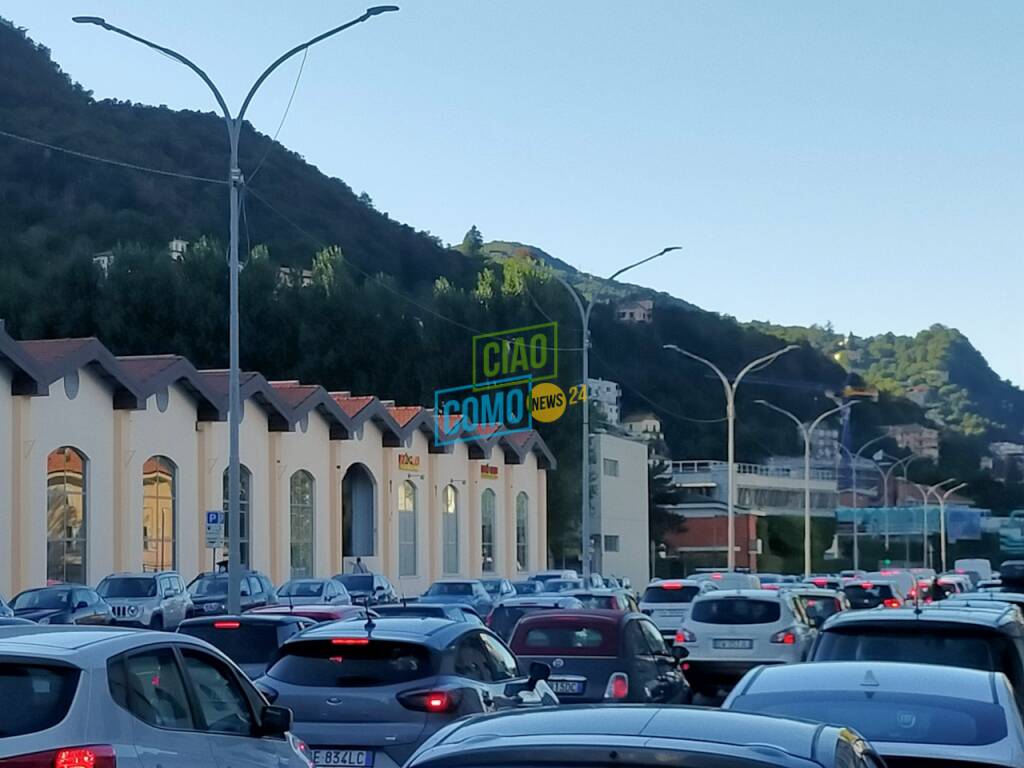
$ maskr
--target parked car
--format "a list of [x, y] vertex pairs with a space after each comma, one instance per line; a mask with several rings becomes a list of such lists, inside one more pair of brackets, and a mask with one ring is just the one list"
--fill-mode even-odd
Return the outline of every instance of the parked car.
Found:
[[20, 593], [11, 602], [15, 617], [27, 619], [40, 624], [95, 624], [106, 625], [112, 623], [113, 619], [111, 608], [95, 591], [83, 585], [62, 584], [26, 590]]
[[544, 582], [543, 587], [543, 592], [548, 593], [558, 593], [582, 590], [587, 588], [582, 578], [576, 578], [572, 579], [550, 579]]
[[572, 591], [564, 593], [577, 599], [588, 609], [597, 609], [636, 613], [641, 611], [635, 599], [630, 593], [623, 589], [616, 589], [599, 589]]
[[560, 569], [550, 570], [540, 571], [530, 577], [531, 580], [541, 582], [542, 584], [553, 579], [571, 579], [569, 580], [581, 579], [577, 571], [569, 569]]
[[548, 670], [537, 666], [530, 677], [524, 675], [515, 656], [491, 631], [467, 623], [435, 619], [383, 617], [365, 625], [350, 621], [318, 626], [285, 643], [277, 659], [257, 685], [272, 702], [289, 707], [295, 715], [294, 732], [310, 745], [314, 764], [396, 768], [403, 765], [415, 749], [437, 730], [464, 715], [494, 711], [499, 705], [519, 706], [521, 693], [534, 704], [559, 702], [544, 682]]
[[993, 571], [991, 563], [988, 559], [982, 558], [963, 558], [954, 560], [954, 569], [957, 571], [973, 571], [977, 573], [982, 580], [989, 580], [993, 578]]
[[331, 577], [345, 587], [354, 603], [371, 606], [395, 603], [399, 600], [393, 584], [382, 574], [371, 573], [363, 574], [352, 574], [340, 573]]
[[156, 634], [123, 628], [30, 626], [0, 629], [0, 701], [18, 704], [6, 708], [0, 733], [0, 765], [22, 768], [154, 768], [224, 768], [228, 763], [241, 767], [309, 768], [302, 743], [289, 734], [291, 715], [286, 709], [270, 706], [228, 659], [206, 644], [185, 635]]
[[810, 661], [889, 661], [962, 667], [1002, 672], [1009, 678], [1019, 702], [1024, 703], [1024, 626], [1019, 609], [1008, 604], [1003, 611], [968, 608], [947, 608], [931, 607], [920, 610], [907, 608], [887, 611], [850, 611], [835, 615], [824, 624], [811, 655]]
[[96, 591], [111, 607], [114, 624], [161, 630], [173, 630], [184, 620], [193, 614], [193, 604], [181, 576], [172, 570], [153, 573], [131, 572], [115, 573], [104, 578], [98, 585]]
[[375, 616], [375, 609], [367, 609], [360, 605], [295, 605], [280, 604], [269, 606], [265, 606], [245, 611], [246, 615], [289, 615], [309, 619], [317, 623], [332, 621], [358, 619], [365, 620], [368, 616]]
[[468, 605], [482, 617], [487, 616], [493, 606], [493, 600], [479, 580], [465, 579], [444, 579], [433, 583], [423, 595], [423, 601], [434, 603], [452, 603]]
[[278, 601], [294, 606], [301, 605], [352, 605], [352, 599], [344, 585], [332, 578], [318, 579], [310, 578], [288, 580], [277, 591]]
[[855, 662], [845, 661], [756, 669], [743, 678], [723, 704], [724, 709], [782, 718], [792, 718], [847, 725], [860, 732], [891, 765], [949, 765], [952, 757], [961, 766], [1024, 766], [1024, 727], [1008, 679], [1000, 673], [961, 668], [885, 662]]
[[548, 665], [553, 671], [548, 683], [564, 703], [632, 702], [637, 703], [688, 703], [691, 698], [689, 687], [677, 660], [668, 649], [658, 629], [650, 619], [642, 614], [617, 611], [591, 610], [587, 611], [552, 611], [533, 614], [520, 620], [514, 629], [509, 646], [523, 662], [538, 662]]
[[513, 587], [517, 596], [540, 594], [543, 590], [543, 583], [535, 580], [527, 580], [513, 582]]
[[546, 593], [533, 596], [526, 596], [508, 599], [493, 608], [485, 621], [486, 625], [505, 642], [509, 640], [516, 624], [524, 616], [542, 611], [561, 610], [578, 610], [584, 608], [583, 602], [567, 594]]
[[481, 579], [480, 580], [493, 602], [497, 602], [508, 597], [515, 596], [517, 590], [508, 579], [501, 578]]
[[576, 768], [683, 766], [699, 768], [882, 768], [874, 748], [854, 731], [846, 728], [714, 709], [679, 707], [608, 706], [573, 706], [534, 711], [527, 710], [461, 720], [438, 733], [412, 757], [405, 768], [451, 768], [455, 766], [572, 766]]
[[655, 582], [648, 586], [642, 595], [639, 605], [640, 611], [651, 617], [665, 639], [674, 639], [680, 623], [686, 616], [694, 598], [715, 588], [712, 580], [679, 579], [667, 579]]
[[699, 582], [706, 582], [719, 589], [727, 590], [746, 589], [761, 589], [761, 584], [757, 575], [739, 571], [709, 571], [691, 575], [690, 579]]
[[708, 592], [694, 599], [689, 614], [682, 622], [675, 639], [675, 645], [687, 649], [686, 674], [695, 692], [713, 696], [720, 687], [732, 685], [753, 667], [763, 664], [785, 664], [802, 662], [807, 658], [817, 633], [808, 620], [795, 596], [786, 591], [756, 590], [725, 590]]
[[464, 604], [442, 603], [429, 603], [421, 600], [413, 603], [379, 606], [374, 610], [376, 614], [382, 617], [394, 617], [398, 616], [411, 617], [445, 619], [453, 621], [471, 623], [479, 626], [483, 625], [483, 621], [472, 607]]
[[880, 607], [889, 608], [902, 608], [905, 602], [905, 594], [897, 583], [889, 580], [879, 581], [862, 580], [849, 582], [843, 587], [843, 591], [849, 602], [851, 609], [856, 610], [871, 609]]
[[[192, 600], [195, 616], [224, 614], [227, 610], [228, 574], [222, 571], [200, 573], [188, 586], [188, 592]], [[245, 611], [262, 606], [276, 604], [278, 599], [270, 579], [257, 570], [245, 570], [242, 575], [240, 590], [241, 598], [241, 611]]]
[[27, 625], [31, 626], [36, 625], [36, 622], [26, 619], [9, 616], [0, 616], [0, 627], [17, 626], [23, 626]]
[[850, 604], [846, 594], [842, 591], [796, 585], [786, 590], [792, 595], [796, 597], [813, 627], [821, 627], [828, 618], [837, 613], [850, 609]]
[[245, 614], [237, 616], [228, 615], [194, 618], [183, 622], [178, 629], [179, 633], [195, 637], [210, 643], [240, 667], [250, 679], [255, 679], [262, 675], [284, 642], [301, 631], [317, 625], [313, 620], [297, 616]]

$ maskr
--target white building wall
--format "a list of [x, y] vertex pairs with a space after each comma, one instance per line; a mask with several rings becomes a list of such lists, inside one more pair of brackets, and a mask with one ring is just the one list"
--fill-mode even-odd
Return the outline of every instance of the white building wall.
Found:
[[14, 399], [11, 393], [11, 376], [7, 369], [0, 365], [0, 594], [7, 598], [11, 597], [13, 584], [12, 533], [13, 511], [17, 502], [13, 479], [13, 456], [18, 438], [14, 431]]
[[[646, 445], [607, 434], [595, 435], [598, 479], [598, 496], [595, 507], [597, 511], [595, 532], [601, 535], [601, 574], [630, 578], [635, 588], [646, 584], [650, 574], [650, 555], [648, 505], [648, 454]], [[618, 477], [605, 474], [604, 462], [606, 458], [618, 461]], [[606, 536], [618, 536], [619, 552], [605, 551]]]

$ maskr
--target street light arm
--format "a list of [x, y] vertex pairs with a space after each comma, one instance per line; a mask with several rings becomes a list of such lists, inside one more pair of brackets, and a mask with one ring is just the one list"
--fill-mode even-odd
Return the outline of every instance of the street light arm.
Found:
[[803, 422], [796, 416], [792, 413], [763, 399], [755, 400], [755, 403], [761, 405], [779, 413], [789, 418], [796, 424], [802, 435], [806, 436], [806, 428]]
[[569, 283], [564, 278], [557, 274], [553, 274], [554, 279], [560, 283], [571, 295], [584, 321], [588, 318], [588, 314], [589, 302], [587, 308], [584, 307], [578, 291]]
[[821, 414], [811, 422], [808, 432], [809, 434], [813, 432], [822, 421], [831, 416], [840, 412], [848, 409], [857, 404], [860, 401], [852, 401], [831, 409]]
[[643, 259], [620, 269], [611, 275], [607, 280], [612, 281], [625, 272], [655, 259], [669, 252], [681, 249], [681, 246], [670, 246], [663, 249], [657, 253]]
[[856, 453], [856, 457], [860, 457], [864, 450], [873, 445], [889, 437], [886, 433], [868, 441], [861, 446]]
[[721, 381], [727, 392], [733, 391], [733, 387], [723, 372], [716, 366], [708, 360], [693, 353], [687, 351], [673, 344], [665, 344], [662, 348], [672, 350], [684, 356], [699, 362], [712, 369]]
[[942, 496], [943, 502], [950, 497], [955, 492], [962, 489], [968, 485], [968, 482], [963, 482], [951, 488], [945, 491], [945, 492]]
[[773, 362], [779, 357], [791, 351], [799, 349], [799, 345], [790, 345], [768, 355], [757, 359], [745, 366], [737, 375], [734, 380], [734, 387], [737, 387], [746, 374], [760, 367], [765, 367]]

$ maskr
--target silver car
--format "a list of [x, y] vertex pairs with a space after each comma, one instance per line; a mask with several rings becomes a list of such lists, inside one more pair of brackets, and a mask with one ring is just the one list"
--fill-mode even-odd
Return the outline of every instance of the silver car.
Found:
[[301, 605], [352, 605], [352, 598], [344, 585], [332, 578], [300, 578], [285, 582], [277, 591], [279, 603], [292, 606]]
[[900, 663], [847, 661], [816, 663], [754, 670], [741, 680], [723, 704], [724, 709], [771, 716], [777, 718], [795, 718], [850, 726], [867, 738], [891, 766], [930, 764], [969, 766], [1024, 766], [1024, 727], [1008, 679], [1001, 673], [972, 669]]
[[651, 583], [646, 589], [639, 602], [640, 611], [649, 616], [668, 643], [673, 641], [681, 622], [686, 616], [693, 599], [699, 595], [715, 588], [710, 580], [674, 579], [664, 579]]
[[160, 630], [172, 630], [193, 613], [193, 604], [181, 576], [172, 570], [153, 573], [140, 573], [124, 572], [112, 574], [103, 579], [95, 591], [111, 606], [114, 624]]
[[303, 743], [290, 734], [291, 712], [268, 704], [228, 659], [204, 642], [182, 635], [146, 632], [114, 627], [0, 627], [0, 700], [7, 705], [0, 723], [0, 765], [35, 766], [88, 766], [92, 768], [220, 768], [310, 768]]

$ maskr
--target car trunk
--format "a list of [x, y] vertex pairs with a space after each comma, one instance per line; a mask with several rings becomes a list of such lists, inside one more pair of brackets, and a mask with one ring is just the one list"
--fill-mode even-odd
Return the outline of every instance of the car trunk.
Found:
[[548, 683], [562, 704], [595, 703], [604, 701], [610, 677], [616, 672], [627, 673], [627, 666], [624, 661], [616, 657], [586, 656], [518, 655], [524, 666], [536, 661], [547, 665], [552, 669]]

